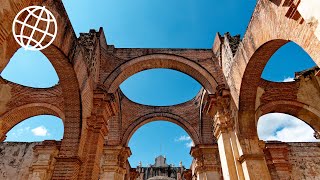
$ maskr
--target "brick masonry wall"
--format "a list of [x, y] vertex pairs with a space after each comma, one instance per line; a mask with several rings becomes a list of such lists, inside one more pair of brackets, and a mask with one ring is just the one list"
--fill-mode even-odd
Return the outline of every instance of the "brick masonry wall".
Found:
[[264, 151], [265, 153], [268, 166], [272, 179], [290, 179], [294, 180], [309, 179], [320, 179], [320, 142], [296, 142], [292, 143], [272, 142], [267, 142], [266, 147]]
[[290, 145], [289, 158], [289, 162], [292, 166], [292, 174], [291, 178], [294, 180], [303, 179], [320, 179], [320, 143], [287, 143]]

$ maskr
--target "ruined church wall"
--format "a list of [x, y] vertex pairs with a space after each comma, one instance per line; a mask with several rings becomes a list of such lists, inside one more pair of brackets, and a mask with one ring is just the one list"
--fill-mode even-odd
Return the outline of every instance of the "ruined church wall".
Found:
[[288, 143], [290, 147], [290, 150], [288, 156], [289, 163], [292, 165], [292, 170], [291, 179], [295, 180], [306, 179], [320, 179], [320, 143]]
[[31, 166], [33, 158], [33, 147], [36, 145], [40, 144], [40, 142], [27, 143], [21, 142], [3, 142], [5, 143], [0, 143], [0, 179], [3, 180], [13, 180], [22, 179], [20, 180], [28, 179], [29, 171], [29, 167]]
[[301, 142], [285, 143], [278, 141], [272, 141], [270, 142], [266, 142], [266, 147], [264, 151], [270, 173], [273, 180], [283, 179], [300, 180], [302, 179], [307, 180], [320, 179], [320, 142]]

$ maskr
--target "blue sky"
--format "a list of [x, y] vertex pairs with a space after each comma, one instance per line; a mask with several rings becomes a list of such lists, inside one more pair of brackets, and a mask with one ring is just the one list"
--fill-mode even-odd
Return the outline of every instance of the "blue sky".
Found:
[[[211, 48], [216, 31], [222, 33], [229, 32], [243, 36], [255, 5], [256, 1], [250, 0], [245, 3], [238, 0], [226, 0], [222, 1], [206, 0], [152, 0], [105, 0], [81, 0], [75, 1], [63, 0], [72, 23], [77, 35], [81, 32], [88, 32], [90, 28], [96, 29], [103, 26], [107, 39], [107, 43], [120, 48], [124, 47], [141, 48], [145, 47], [162, 48]], [[154, 69], [135, 74], [126, 80], [121, 86], [122, 91], [132, 100], [141, 104], [156, 105], [170, 105], [184, 102], [194, 97], [202, 86], [193, 79], [182, 73], [173, 70], [159, 69]], [[154, 162], [155, 156], [162, 154], [167, 156], [168, 162], [178, 165], [181, 160], [188, 168], [191, 162], [189, 152], [192, 141], [186, 132], [175, 124], [160, 121], [147, 124], [136, 131], [129, 143], [132, 153], [130, 160], [132, 168], [136, 166], [140, 160], [146, 165]], [[5, 79], [24, 85], [43, 88], [52, 86], [58, 83], [58, 77], [53, 67], [41, 52], [32, 52], [21, 49], [11, 58], [10, 62], [1, 75]], [[315, 65], [308, 55], [298, 46], [293, 43], [289, 43], [276, 52], [267, 65], [263, 73], [262, 77], [268, 80], [280, 82], [292, 80], [294, 73], [311, 67]], [[280, 114], [270, 114], [262, 117], [258, 125], [259, 138], [264, 139], [278, 139], [284, 141], [314, 141], [311, 128], [304, 123], [291, 116]], [[38, 116], [29, 119], [15, 126], [7, 135], [7, 141], [38, 141], [46, 139], [61, 139], [63, 134], [63, 125], [60, 119], [52, 116]]]

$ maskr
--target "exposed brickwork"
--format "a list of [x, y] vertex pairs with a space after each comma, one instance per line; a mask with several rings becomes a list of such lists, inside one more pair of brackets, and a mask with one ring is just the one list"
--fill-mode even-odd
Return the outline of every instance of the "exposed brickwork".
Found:
[[[319, 138], [320, 126], [320, 90], [319, 67], [295, 74], [295, 82], [285, 83], [269, 82], [261, 79], [261, 74], [270, 57], [281, 47], [292, 40], [302, 47], [318, 65], [320, 61], [320, 42], [315, 35], [316, 23], [306, 23], [298, 10], [299, 0], [259, 0], [242, 41], [239, 36], [231, 36], [228, 32], [222, 36], [217, 33], [212, 49], [162, 49], [116, 48], [112, 45], [108, 45], [102, 28], [83, 33], [77, 38], [61, 0], [1, 0], [0, 15], [0, 70], [2, 71], [19, 47], [12, 36], [11, 22], [18, 11], [30, 5], [44, 5], [54, 14], [58, 21], [58, 36], [50, 47], [42, 51], [52, 64], [59, 77], [59, 84], [51, 88], [38, 89], [21, 86], [0, 78], [0, 140], [3, 141], [7, 132], [18, 123], [29, 117], [44, 114], [50, 114], [61, 118], [64, 123], [64, 137], [61, 143], [37, 146], [34, 151], [47, 157], [38, 162], [44, 166], [37, 166], [37, 158], [32, 166], [34, 177], [58, 179], [132, 179], [134, 175], [127, 160], [131, 153], [127, 145], [134, 132], [146, 123], [161, 119], [175, 123], [187, 131], [196, 145], [192, 150], [194, 159], [188, 178], [199, 179], [221, 178], [223, 173], [226, 178], [243, 179], [284, 179], [292, 172], [292, 178], [318, 178], [318, 170], [315, 164], [319, 163], [318, 144], [291, 144], [275, 143], [266, 145], [258, 139], [256, 125], [259, 117], [270, 112], [282, 112], [298, 117], [310, 125], [315, 131], [315, 136]], [[124, 96], [119, 87], [122, 82], [135, 73], [152, 68], [170, 68], [186, 73], [201, 83], [203, 88], [193, 100], [173, 106], [148, 106], [135, 103]], [[310, 152], [310, 157], [303, 152]], [[48, 173], [43, 170], [49, 168]], [[298, 160], [298, 156], [304, 157]]]
[[272, 176], [272, 179], [292, 179], [296, 180], [301, 179], [316, 179], [320, 178], [319, 171], [319, 165], [320, 161], [319, 158], [320, 152], [319, 143], [293, 143], [271, 142], [267, 142], [266, 146], [264, 151], [266, 155], [268, 167]]

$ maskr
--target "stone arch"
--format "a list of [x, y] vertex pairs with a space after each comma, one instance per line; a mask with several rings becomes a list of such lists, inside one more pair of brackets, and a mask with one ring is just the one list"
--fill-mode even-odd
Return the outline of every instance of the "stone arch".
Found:
[[227, 79], [227, 81], [232, 82], [231, 88], [231, 92], [236, 103], [239, 109], [239, 129], [242, 134], [255, 134], [254, 121], [256, 95], [257, 89], [263, 69], [271, 57], [277, 50], [290, 41], [295, 43], [301, 47], [314, 61], [318, 65], [320, 65], [320, 42], [317, 38], [314, 33], [315, 28], [310, 27], [310, 24], [304, 21], [299, 21], [287, 16], [288, 9], [283, 1], [279, 3], [275, 3], [275, 1], [263, 0], [258, 2], [245, 35], [234, 57], [234, 62], [231, 69], [231, 78]]
[[[283, 46], [291, 41], [282, 39], [274, 39], [269, 41], [268, 41], [260, 46], [252, 55], [249, 60], [243, 73], [240, 89], [239, 96], [239, 125], [240, 131], [248, 131], [248, 129], [253, 129], [254, 122], [254, 116], [256, 108], [256, 99], [257, 89], [261, 80], [261, 75], [267, 63], [270, 59], [273, 54]], [[308, 53], [307, 49], [302, 46], [301, 47]], [[251, 122], [241, 122], [245, 120]], [[252, 131], [248, 133], [253, 133]]]
[[146, 124], [152, 122], [162, 120], [170, 122], [175, 124], [182, 128], [186, 131], [193, 141], [195, 145], [200, 144], [200, 140], [199, 136], [196, 131], [192, 126], [192, 125], [182, 118], [176, 115], [169, 113], [151, 113], [143, 116], [137, 119], [131, 124], [129, 126], [124, 132], [122, 143], [123, 145], [128, 146], [129, 141], [134, 133], [141, 127]]
[[256, 126], [259, 119], [262, 116], [269, 113], [284, 113], [298, 118], [305, 122], [307, 124], [316, 131], [320, 131], [320, 111], [311, 106], [304, 104], [300, 102], [292, 101], [281, 100], [277, 101], [273, 101], [263, 105], [257, 109], [256, 114]]
[[28, 118], [40, 115], [50, 115], [55, 116], [59, 118], [64, 122], [65, 121], [65, 117], [64, 112], [57, 107], [50, 104], [44, 103], [33, 103], [31, 104], [23, 105], [8, 112], [1, 117], [0, 131], [0, 140], [4, 139], [5, 138], [1, 136], [5, 136], [14, 126]]
[[118, 67], [105, 79], [104, 84], [106, 88], [109, 93], [114, 93], [118, 88], [121, 83], [132, 75], [141, 71], [150, 69], [159, 68], [166, 68], [176, 70], [184, 73], [192, 77], [200, 83], [209, 93], [213, 93], [217, 84], [217, 82], [211, 74], [205, 69], [198, 64], [186, 58], [179, 56], [175, 55], [161, 54], [154, 54], [150, 55], [147, 55], [135, 58], [123, 64]]

